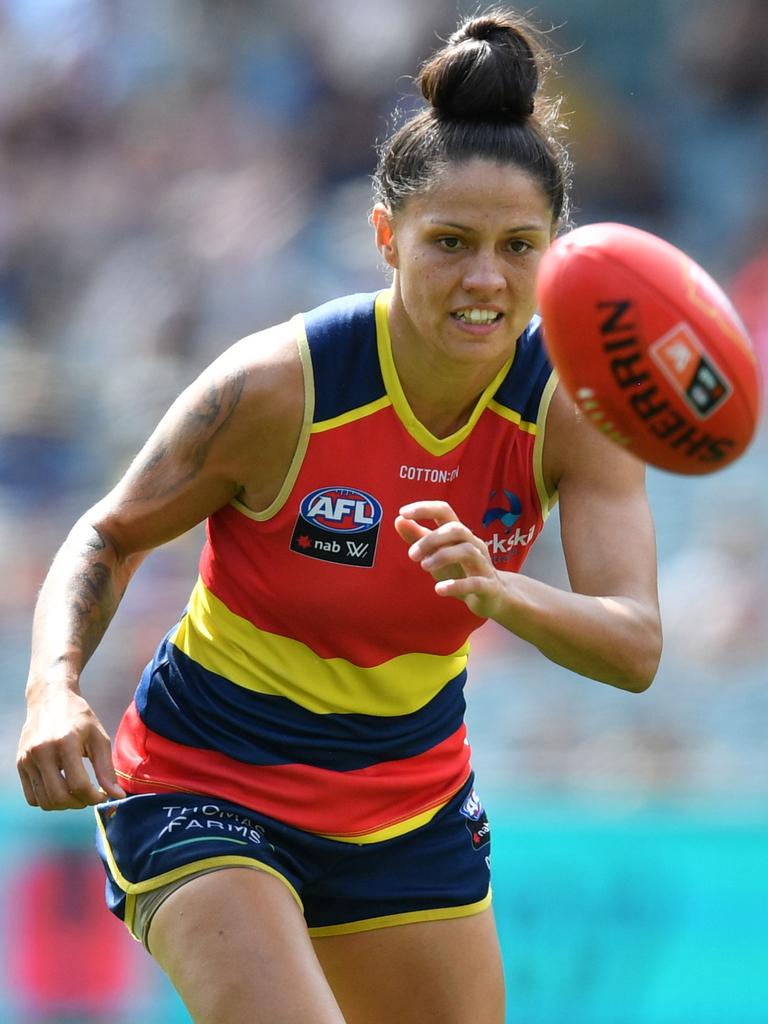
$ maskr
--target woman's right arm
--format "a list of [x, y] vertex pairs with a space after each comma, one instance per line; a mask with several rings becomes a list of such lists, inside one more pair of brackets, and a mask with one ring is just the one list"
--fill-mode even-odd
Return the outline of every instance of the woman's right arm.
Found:
[[[124, 794], [113, 771], [109, 736], [80, 692], [80, 674], [102, 638], [138, 565], [149, 551], [187, 531], [236, 496], [265, 507], [278, 492], [298, 440], [303, 410], [303, 381], [295, 343], [285, 326], [240, 342], [215, 362], [175, 401], [116, 487], [77, 522], [54, 559], [39, 596], [33, 622], [31, 659], [27, 687], [27, 716], [20, 740], [17, 765], [27, 803], [48, 810], [81, 807]], [[91, 761], [98, 786], [90, 780], [83, 758]]]

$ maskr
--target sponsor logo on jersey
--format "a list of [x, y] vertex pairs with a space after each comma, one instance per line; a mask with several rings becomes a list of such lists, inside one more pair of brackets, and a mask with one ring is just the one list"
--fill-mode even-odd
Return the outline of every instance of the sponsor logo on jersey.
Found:
[[705, 418], [713, 413], [731, 393], [732, 389], [725, 376], [714, 363], [710, 356], [704, 352], [696, 336], [686, 323], [680, 323], [651, 346], [649, 351], [651, 356], [697, 416]]
[[[189, 843], [215, 839], [227, 842], [237, 842], [243, 845], [250, 843], [259, 845], [264, 842], [265, 830], [262, 826], [246, 815], [223, 808], [216, 804], [210, 803], [197, 806], [166, 805], [161, 808], [166, 814], [166, 822], [157, 834], [158, 841], [171, 834], [178, 841], [180, 832], [184, 835], [183, 842]], [[160, 853], [176, 844], [156, 847], [154, 853]]]
[[519, 518], [522, 511], [522, 504], [518, 496], [510, 491], [503, 489], [501, 493], [505, 497], [500, 500], [495, 490], [490, 492], [489, 505], [484, 514], [482, 521], [484, 528], [497, 521], [502, 523], [507, 534]]
[[458, 466], [451, 469], [444, 469], [410, 466], [404, 464], [400, 466], [399, 475], [401, 479], [414, 480], [421, 482], [442, 483], [447, 483], [453, 481], [458, 477], [460, 469]]
[[514, 552], [516, 548], [528, 546], [533, 540], [535, 533], [535, 525], [528, 527], [516, 525], [523, 511], [522, 502], [516, 494], [506, 489], [491, 491], [488, 504], [482, 518], [482, 527], [487, 528], [499, 522], [504, 529], [503, 534], [495, 530], [491, 537], [485, 541], [494, 564], [504, 564]]
[[535, 524], [527, 529], [516, 528], [515, 531], [508, 536], [502, 536], [495, 532], [490, 539], [485, 541], [492, 558], [497, 555], [507, 555], [513, 553], [518, 546], [524, 547], [529, 545], [534, 538], [535, 530]]
[[376, 498], [364, 491], [353, 487], [335, 486], [316, 489], [302, 499], [290, 544], [291, 551], [310, 557], [340, 564], [372, 567], [374, 560], [383, 508]]

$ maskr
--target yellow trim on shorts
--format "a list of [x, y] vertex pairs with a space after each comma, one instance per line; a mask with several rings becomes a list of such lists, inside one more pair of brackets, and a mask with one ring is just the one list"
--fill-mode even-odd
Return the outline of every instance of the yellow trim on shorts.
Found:
[[136, 934], [134, 928], [136, 901], [136, 895], [132, 894], [126, 894], [125, 912], [123, 922], [131, 935], [136, 941], [141, 942], [140, 938]]
[[490, 887], [487, 894], [481, 901], [467, 905], [409, 912], [367, 919], [343, 924], [308, 928], [311, 938], [357, 933], [419, 922], [454, 919], [472, 916], [480, 913], [489, 907], [492, 901], [492, 893]]
[[[121, 873], [114, 858], [101, 817], [95, 809], [97, 825], [102, 835], [105, 850], [110, 872], [121, 889], [129, 896], [135, 896], [150, 891], [177, 880], [216, 867], [245, 867], [263, 871], [279, 879], [290, 891], [303, 914], [303, 903], [297, 891], [288, 879], [273, 867], [248, 857], [234, 855], [212, 856], [194, 861], [140, 882], [130, 882]], [[130, 907], [132, 918], [134, 908]]]
[[373, 832], [357, 835], [340, 835], [317, 833], [323, 838], [339, 842], [357, 845], [366, 845], [380, 842], [400, 836], [415, 830], [427, 824], [453, 799], [454, 794], [449, 799], [432, 808], [412, 817]]

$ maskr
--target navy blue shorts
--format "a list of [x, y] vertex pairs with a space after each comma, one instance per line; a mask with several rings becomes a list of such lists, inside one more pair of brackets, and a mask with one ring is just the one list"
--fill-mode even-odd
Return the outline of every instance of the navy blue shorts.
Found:
[[394, 838], [366, 844], [334, 840], [308, 833], [229, 802], [189, 793], [136, 795], [97, 806], [98, 849], [107, 872], [107, 904], [132, 932], [136, 898], [188, 876], [229, 866], [248, 867], [266, 871], [284, 881], [302, 909], [311, 935], [317, 936], [367, 930], [415, 921], [470, 916], [490, 905], [490, 832], [486, 814], [470, 780], [427, 824]]

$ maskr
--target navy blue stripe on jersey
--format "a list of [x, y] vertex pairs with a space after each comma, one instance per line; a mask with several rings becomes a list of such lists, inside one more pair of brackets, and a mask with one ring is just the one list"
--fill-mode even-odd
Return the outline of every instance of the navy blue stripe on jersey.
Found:
[[280, 696], [250, 691], [202, 667], [167, 641], [145, 670], [136, 695], [136, 705], [142, 721], [151, 730], [171, 741], [195, 748], [213, 750], [244, 763], [255, 765], [300, 764], [340, 771], [353, 771], [386, 761], [414, 757], [435, 746], [460, 729], [465, 711], [464, 689], [466, 670], [447, 683], [433, 699], [414, 712], [399, 716], [377, 716], [362, 714], [315, 714]]
[[386, 394], [378, 356], [374, 304], [377, 293], [353, 295], [331, 301], [307, 313], [303, 317], [313, 368], [316, 400], [314, 422], [320, 422], [331, 419], [377, 400]]
[[493, 396], [495, 401], [504, 406], [519, 413], [524, 421], [536, 422], [542, 393], [551, 375], [552, 369], [543, 345], [541, 319], [536, 315], [518, 339], [514, 360], [507, 375]]

